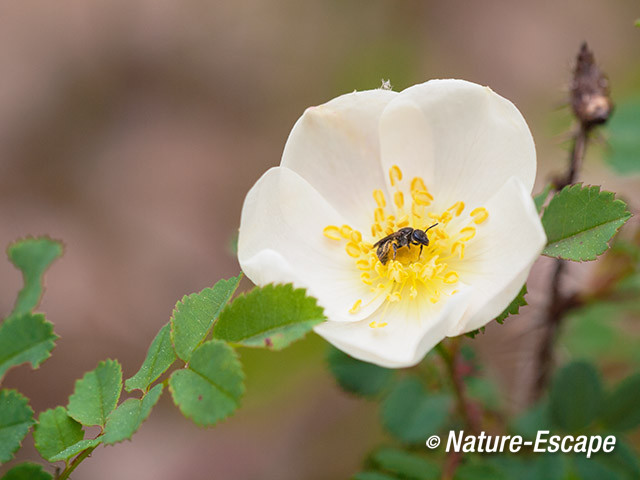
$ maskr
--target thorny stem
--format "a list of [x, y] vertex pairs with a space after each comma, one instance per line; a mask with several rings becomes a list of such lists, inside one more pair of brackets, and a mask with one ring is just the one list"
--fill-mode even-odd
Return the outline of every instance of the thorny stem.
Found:
[[[536, 358], [538, 368], [534, 371], [539, 372], [535, 380], [533, 396], [535, 400], [539, 398], [548, 383], [553, 364], [553, 349], [563, 318], [569, 310], [576, 307], [578, 303], [576, 295], [566, 295], [562, 293], [562, 286], [563, 274], [566, 268], [566, 260], [556, 259], [555, 267], [551, 279], [549, 301], [543, 326], [544, 330]], [[574, 137], [574, 143], [571, 153], [568, 171], [564, 180], [558, 182], [556, 189], [560, 190], [566, 186], [574, 183], [583, 160], [586, 149], [589, 127], [582, 124]]]
[[[579, 127], [573, 138], [573, 142], [568, 169], [564, 177], [556, 181], [556, 190], [560, 190], [569, 185], [575, 183], [584, 158], [590, 131], [596, 126], [605, 123], [610, 116], [613, 106], [609, 96], [609, 86], [606, 78], [595, 62], [593, 54], [585, 43], [580, 47], [574, 72], [571, 95], [571, 104], [574, 115], [578, 121]], [[570, 310], [580, 305], [579, 295], [568, 295], [562, 293], [562, 282], [566, 264], [564, 260], [557, 258], [551, 279], [549, 300], [543, 325], [544, 330], [535, 360], [537, 368], [533, 371], [540, 372], [535, 380], [533, 395], [534, 399], [538, 399], [548, 383], [553, 363], [553, 347], [563, 319]]]
[[76, 467], [85, 459], [90, 456], [90, 455], [97, 446], [98, 445], [88, 448], [83, 451], [77, 456], [74, 459], [64, 470], [60, 475], [56, 475], [55, 480], [66, 480]]

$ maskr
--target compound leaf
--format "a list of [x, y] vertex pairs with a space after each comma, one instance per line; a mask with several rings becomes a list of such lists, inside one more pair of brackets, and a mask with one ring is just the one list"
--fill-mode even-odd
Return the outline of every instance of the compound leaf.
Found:
[[162, 392], [163, 388], [163, 384], [159, 384], [154, 387], [141, 399], [132, 398], [125, 401], [109, 414], [103, 434], [101, 438], [103, 444], [113, 444], [130, 438], [139, 428], [149, 415], [153, 407], [157, 402]]
[[28, 404], [28, 399], [14, 390], [0, 390], [0, 463], [6, 462], [12, 458], [15, 451], [19, 448], [22, 441], [27, 434], [31, 426], [34, 422], [33, 417], [34, 412]]
[[201, 426], [210, 426], [227, 417], [239, 406], [240, 399], [244, 393], [244, 376], [241, 365], [234, 350], [222, 341], [212, 340], [204, 343], [194, 351], [187, 368], [180, 370], [174, 371], [169, 380], [169, 386], [174, 402], [179, 408], [185, 417], [192, 419], [195, 423]]
[[577, 261], [593, 260], [608, 248], [608, 242], [622, 225], [629, 219], [631, 215], [624, 202], [615, 199], [613, 193], [600, 190], [600, 186], [584, 186], [579, 184], [566, 187], [552, 198], [545, 210], [542, 219], [548, 242], [542, 253], [547, 256]]
[[293, 342], [303, 337], [312, 327], [325, 320], [322, 307], [318, 306], [315, 299], [307, 296], [304, 289], [294, 289], [290, 283], [286, 285], [270, 285], [260, 288], [256, 288], [247, 294], [238, 297], [222, 311], [220, 317], [213, 330], [213, 336], [228, 342], [249, 347], [264, 347], [275, 350], [281, 350]]
[[42, 277], [44, 273], [53, 261], [62, 255], [63, 247], [61, 243], [46, 237], [20, 239], [8, 247], [7, 252], [9, 259], [23, 274], [24, 286], [18, 295], [14, 309], [11, 315], [20, 315], [31, 312], [38, 304], [43, 292]]
[[33, 368], [37, 368], [42, 362], [48, 358], [55, 345], [54, 341], [58, 338], [53, 332], [53, 325], [45, 320], [44, 315], [27, 313], [22, 315], [8, 317], [0, 326], [0, 380], [7, 370], [22, 363], [30, 362]]
[[384, 390], [389, 384], [395, 371], [355, 359], [334, 347], [330, 347], [328, 353], [328, 361], [329, 369], [342, 389], [348, 392], [363, 396], [375, 396]]
[[97, 425], [104, 426], [108, 416], [116, 406], [122, 389], [122, 372], [120, 364], [114, 360], [107, 360], [99, 363], [96, 369], [86, 373], [83, 378], [76, 381], [74, 392], [69, 398], [68, 411], [69, 416], [84, 425]]
[[171, 328], [168, 322], [158, 333], [152, 342], [144, 361], [138, 372], [133, 376], [125, 381], [125, 388], [129, 392], [135, 389], [146, 391], [148, 387], [174, 363], [176, 356], [171, 341]]
[[239, 275], [226, 280], [220, 280], [211, 288], [206, 288], [200, 292], [186, 296], [176, 304], [171, 320], [171, 337], [177, 356], [186, 362], [188, 362], [194, 350], [204, 341], [216, 319], [237, 288], [241, 278]]

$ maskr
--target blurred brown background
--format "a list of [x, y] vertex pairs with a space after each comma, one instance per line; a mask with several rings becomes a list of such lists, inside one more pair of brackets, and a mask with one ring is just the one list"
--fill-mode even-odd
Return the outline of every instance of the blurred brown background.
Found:
[[[237, 227], [244, 195], [265, 169], [277, 164], [289, 130], [304, 109], [354, 89], [376, 88], [387, 78], [397, 91], [430, 78], [458, 77], [485, 84], [514, 102], [528, 119], [538, 146], [540, 166], [538, 186], [564, 163], [567, 152], [561, 142], [569, 124], [554, 115], [564, 102], [574, 56], [582, 40], [587, 40], [612, 81], [614, 100], [639, 85], [638, 45], [640, 32], [632, 23], [640, 14], [636, 0], [507, 2], [336, 0], [306, 3], [292, 0], [216, 2], [197, 0], [59, 0], [55, 2], [3, 1], [0, 7], [0, 244], [4, 246], [20, 236], [45, 233], [66, 242], [65, 256], [50, 269], [42, 307], [61, 337], [51, 359], [35, 372], [24, 366], [10, 371], [3, 386], [18, 388], [30, 397], [37, 412], [66, 402], [74, 381], [104, 358], [120, 359], [127, 377], [136, 371], [154, 334], [168, 320], [176, 300], [240, 270], [230, 248]], [[358, 469], [367, 450], [384, 440], [374, 404], [348, 397], [337, 389], [324, 367], [325, 344], [313, 335], [283, 353], [241, 351], [248, 375], [248, 393], [240, 413], [215, 428], [203, 431], [184, 419], [172, 405], [167, 392], [132, 442], [100, 448], [75, 473], [73, 478], [200, 479], [342, 479]], [[493, 330], [478, 342], [498, 366], [489, 373], [503, 379], [504, 392], [516, 405], [520, 399], [515, 341], [529, 328], [524, 320], [519, 325]], [[633, 209], [637, 179], [614, 178], [596, 159], [587, 160], [582, 178], [627, 195]], [[22, 281], [7, 261], [0, 261], [0, 315], [8, 313]], [[21, 458], [38, 459], [30, 437]], [[511, 364], [501, 372], [498, 353]]]

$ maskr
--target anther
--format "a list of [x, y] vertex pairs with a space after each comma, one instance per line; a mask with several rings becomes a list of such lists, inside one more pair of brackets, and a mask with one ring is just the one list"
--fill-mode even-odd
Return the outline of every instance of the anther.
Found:
[[331, 225], [324, 228], [323, 233], [326, 237], [331, 239], [334, 240], [341, 240], [341, 238], [340, 229], [336, 226]]
[[458, 273], [454, 272], [448, 272], [444, 277], [444, 282], [448, 284], [452, 284], [456, 283], [459, 279]]
[[428, 193], [426, 186], [422, 178], [418, 177], [414, 177], [411, 182], [411, 186], [410, 188], [412, 192], [417, 191], [424, 191]]
[[353, 305], [351, 309], [350, 308], [349, 313], [354, 314], [358, 312], [361, 309], [362, 301], [361, 299], [358, 299]]
[[379, 207], [374, 210], [374, 218], [377, 223], [383, 223], [385, 219], [384, 209]]
[[386, 200], [384, 194], [381, 189], [377, 189], [373, 191], [373, 196], [375, 201], [378, 206], [378, 207], [382, 208], [386, 207]]
[[459, 241], [466, 242], [470, 240], [474, 237], [476, 233], [476, 229], [473, 227], [466, 227], [459, 231], [464, 236], [459, 239], [461, 240]]
[[394, 165], [390, 168], [389, 172], [390, 182], [392, 186], [396, 186], [396, 183], [402, 180], [402, 172], [398, 166]]
[[394, 193], [394, 202], [396, 206], [401, 210], [404, 206], [404, 197], [403, 192], [399, 191], [398, 191]]
[[348, 242], [345, 248], [346, 251], [348, 255], [352, 257], [357, 258], [361, 255], [361, 251], [359, 247], [356, 243], [352, 242]]
[[433, 198], [427, 191], [423, 190], [412, 190], [411, 194], [414, 202], [419, 205], [426, 206], [430, 205], [433, 200]]
[[343, 225], [340, 229], [340, 233], [343, 238], [348, 239], [349, 239], [353, 230], [349, 225]]
[[474, 218], [473, 219], [474, 223], [478, 224], [482, 223], [487, 220], [488, 216], [488, 211], [483, 207], [479, 207], [470, 212], [470, 216]]
[[458, 201], [447, 210], [450, 211], [454, 211], [456, 216], [460, 216], [465, 207], [465, 206], [464, 202], [460, 201]]
[[350, 237], [353, 242], [358, 243], [362, 241], [362, 235], [359, 231], [355, 230], [354, 230], [351, 235], [351, 237]]

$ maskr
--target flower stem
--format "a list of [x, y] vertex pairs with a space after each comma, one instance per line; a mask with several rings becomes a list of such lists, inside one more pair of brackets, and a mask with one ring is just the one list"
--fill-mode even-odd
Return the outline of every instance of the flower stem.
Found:
[[449, 350], [444, 346], [442, 341], [435, 348], [443, 360], [450, 377], [457, 403], [458, 410], [464, 422], [472, 434], [478, 434], [480, 431], [479, 419], [473, 414], [471, 405], [466, 396], [466, 389], [458, 368], [459, 362], [460, 336], [451, 340]]
[[56, 475], [56, 480], [66, 480], [73, 471], [83, 460], [90, 456], [90, 455], [97, 446], [98, 445], [88, 448], [83, 451], [77, 456], [74, 459], [69, 465], [67, 465], [60, 475]]

